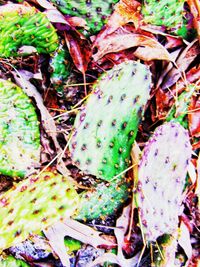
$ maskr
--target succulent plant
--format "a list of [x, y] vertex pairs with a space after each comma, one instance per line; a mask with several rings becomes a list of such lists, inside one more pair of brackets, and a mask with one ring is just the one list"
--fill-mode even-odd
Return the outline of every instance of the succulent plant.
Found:
[[124, 203], [128, 199], [130, 195], [131, 189], [131, 181], [122, 177], [116, 181], [115, 180], [108, 184], [101, 183], [96, 185], [93, 189], [86, 191], [80, 194], [80, 204], [73, 218], [79, 220], [90, 220], [98, 218], [102, 218], [103, 219], [108, 216], [114, 214]]
[[74, 188], [68, 180], [68, 179], [57, 173], [49, 172], [44, 172], [38, 176], [34, 176], [34, 175], [23, 181], [22, 181], [0, 196], [0, 216], [1, 220], [0, 225], [0, 250], [3, 250], [11, 246], [13, 246], [23, 241], [28, 237], [30, 233], [40, 233], [41, 230], [51, 225], [57, 221], [70, 216], [73, 214], [79, 202], [79, 196]]
[[149, 97], [151, 81], [151, 75], [149, 69], [144, 65], [138, 62], [133, 61], [130, 61], [119, 64], [100, 77], [93, 89], [93, 93], [89, 97], [86, 104], [79, 113], [75, 119], [74, 130], [70, 145], [70, 150], [73, 161], [80, 169], [86, 173], [92, 174], [106, 181], [111, 181], [117, 175], [126, 169], [129, 163], [130, 151], [137, 133], [139, 122], [144, 112], [144, 107]]
[[9, 4], [0, 6], [0, 37], [1, 41], [0, 46], [0, 57], [9, 57], [18, 55], [18, 49], [23, 46], [31, 46], [35, 47], [38, 53], [50, 53], [56, 50], [58, 46], [58, 37], [55, 29], [44, 14], [36, 9], [36, 8], [19, 4]]
[[163, 26], [167, 28], [171, 32], [173, 32], [184, 37], [187, 35], [186, 23], [185, 22], [183, 17], [184, 9], [184, 4], [185, 0], [169, 0], [171, 1], [162, 0], [158, 1], [154, 0], [144, 0], [142, 7], [142, 11], [144, 22], [155, 25], [159, 26]]
[[29, 267], [29, 265], [23, 261], [18, 259], [15, 259], [13, 256], [9, 256], [5, 259], [0, 260], [0, 267]]
[[188, 132], [177, 122], [167, 122], [157, 128], [154, 132], [152, 136], [146, 144], [143, 153], [139, 166], [137, 186], [137, 192], [135, 196], [136, 203], [139, 208], [139, 212], [142, 230], [147, 241], [155, 241], [160, 236], [164, 234], [172, 234], [177, 230], [178, 224], [178, 217], [182, 211], [181, 203], [183, 199], [182, 195], [185, 183], [187, 168], [191, 157], [192, 149], [190, 143]]
[[13, 83], [7, 80], [0, 79], [0, 103], [1, 101], [0, 110], [0, 173], [4, 175], [23, 177], [27, 174], [33, 171], [33, 168], [39, 164], [40, 160], [40, 136], [39, 125], [35, 109], [27, 95], [23, 91], [20, 87], [17, 86]]
[[54, 87], [58, 93], [62, 94], [63, 92], [63, 86], [65, 81], [66, 81], [70, 74], [70, 67], [71, 65], [69, 59], [69, 53], [67, 47], [66, 47], [61, 44], [51, 57], [50, 63], [51, 73], [51, 81], [54, 86]]
[[68, 15], [73, 16], [81, 17], [85, 19], [90, 32], [93, 33], [99, 31], [106, 22], [107, 17], [112, 13], [113, 9], [113, 5], [119, 1], [120, 0], [108, 0], [101, 2], [103, 1], [93, 0], [80, 0], [76, 1], [66, 0], [51, 0], [51, 2], [55, 4], [63, 13]]

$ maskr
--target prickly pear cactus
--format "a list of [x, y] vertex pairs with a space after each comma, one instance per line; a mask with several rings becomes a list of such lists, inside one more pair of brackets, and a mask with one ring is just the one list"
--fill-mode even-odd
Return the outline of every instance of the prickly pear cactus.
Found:
[[128, 166], [131, 148], [137, 133], [138, 124], [142, 116], [144, 110], [144, 106], [149, 98], [149, 94], [151, 81], [151, 77], [149, 69], [144, 65], [138, 62], [130, 61], [119, 64], [105, 74], [100, 77], [94, 88], [94, 93], [89, 97], [85, 106], [76, 118], [74, 126], [75, 130], [71, 140], [70, 149], [72, 158], [75, 164], [83, 171], [94, 175], [105, 180], [110, 181], [115, 176], [122, 172]]
[[28, 237], [30, 233], [40, 233], [41, 230], [51, 225], [60, 219], [62, 219], [71, 216], [77, 207], [79, 200], [78, 194], [66, 178], [57, 173], [47, 172], [43, 172], [39, 177], [33, 176], [21, 182], [0, 196], [0, 250], [3, 250], [9, 247], [17, 244], [23, 241]]
[[106, 22], [107, 17], [112, 13], [113, 9], [113, 5], [119, 1], [120, 0], [108, 0], [104, 1], [92, 0], [77, 0], [79, 1], [63, 0], [58, 1], [56, 0], [51, 0], [51, 2], [55, 4], [63, 13], [68, 15], [73, 16], [81, 17], [85, 19], [89, 28], [89, 31], [92, 33], [99, 31]]
[[65, 81], [66, 81], [70, 74], [70, 69], [71, 65], [69, 59], [69, 53], [66, 47], [65, 47], [61, 44], [57, 50], [55, 52], [51, 58], [50, 62], [51, 74], [51, 81], [58, 93], [62, 94], [63, 92], [63, 86]]
[[96, 185], [91, 191], [87, 191], [83, 192], [80, 196], [80, 204], [78, 209], [73, 217], [78, 220], [90, 220], [98, 218], [104, 218], [110, 215], [115, 213], [124, 203], [130, 195], [131, 188], [130, 183], [132, 182], [127, 179], [123, 178], [118, 181], [114, 181], [106, 185], [101, 183]]
[[192, 149], [189, 140], [188, 132], [178, 123], [168, 122], [157, 128], [152, 136], [145, 146], [139, 166], [136, 199], [136, 203], [139, 208], [139, 213], [141, 220], [141, 226], [145, 237], [147, 241], [155, 241], [160, 236], [166, 233], [171, 235], [177, 229], [178, 223], [178, 217], [181, 211], [182, 196], [188, 165], [191, 157]]
[[7, 258], [3, 260], [4, 259], [0, 260], [0, 267], [29, 267], [29, 265], [23, 261], [18, 259], [16, 259], [12, 256], [8, 256]]
[[18, 55], [18, 49], [23, 46], [32, 46], [36, 48], [38, 53], [50, 53], [56, 50], [58, 46], [58, 37], [55, 29], [44, 14], [38, 11], [33, 7], [26, 6], [18, 4], [9, 4], [1, 6], [0, 7], [0, 57], [9, 57]]
[[40, 135], [38, 122], [37, 115], [35, 109], [27, 95], [17, 86], [11, 82], [6, 80], [0, 79], [0, 146], [0, 173], [4, 175], [23, 177], [27, 174], [33, 171], [34, 167], [39, 165], [40, 159]]
[[169, 0], [171, 1], [162, 0], [158, 1], [154, 0], [145, 0], [142, 6], [142, 12], [144, 20], [147, 23], [156, 25], [160, 26], [164, 26], [172, 32], [182, 35], [185, 35], [185, 32], [183, 28], [185, 27], [183, 17], [183, 13], [184, 9], [183, 8], [185, 0]]

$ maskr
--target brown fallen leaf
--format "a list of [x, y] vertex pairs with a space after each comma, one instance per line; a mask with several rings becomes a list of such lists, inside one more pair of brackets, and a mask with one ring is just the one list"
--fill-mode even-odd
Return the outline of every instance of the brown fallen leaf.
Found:
[[93, 55], [94, 60], [97, 61], [107, 54], [124, 50], [129, 48], [136, 47], [140, 47], [140, 50], [137, 52], [139, 57], [142, 57], [143, 60], [155, 60], [153, 59], [161, 60], [165, 60], [169, 61], [171, 60], [170, 55], [166, 49], [156, 40], [150, 37], [143, 35], [144, 34], [133, 33], [123, 28], [119, 28], [118, 30], [113, 33], [103, 37], [101, 40], [101, 38], [97, 38], [93, 45], [93, 48], [97, 50], [97, 53]]
[[199, 40], [195, 40], [187, 46], [182, 52], [176, 61], [176, 67], [173, 66], [163, 80], [163, 82], [161, 88], [164, 90], [171, 87], [172, 86], [183, 76], [189, 66], [194, 60], [200, 52], [200, 47], [198, 41]]
[[188, 119], [190, 132], [192, 136], [199, 137], [200, 135], [200, 97], [193, 97], [191, 103], [190, 108], [189, 106]]
[[67, 45], [72, 59], [76, 67], [80, 72], [84, 74], [86, 72], [91, 56], [91, 49], [89, 41], [81, 34], [76, 31], [70, 30], [64, 32], [65, 40]]
[[114, 12], [113, 13], [108, 20], [107, 25], [108, 29], [106, 31], [110, 33], [113, 32], [118, 28], [130, 22], [134, 23], [134, 25], [137, 29], [139, 25], [142, 18], [140, 11], [141, 9], [141, 3], [135, 0], [120, 0], [115, 6]]

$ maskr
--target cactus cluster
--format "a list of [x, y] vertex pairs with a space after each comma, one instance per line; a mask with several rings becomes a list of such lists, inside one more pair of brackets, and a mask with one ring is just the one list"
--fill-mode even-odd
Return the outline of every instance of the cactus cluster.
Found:
[[184, 10], [184, 4], [185, 0], [169, 0], [171, 1], [162, 0], [158, 1], [154, 0], [145, 0], [143, 3], [142, 7], [142, 11], [144, 22], [147, 23], [159, 26], [163, 26], [167, 28], [170, 32], [175, 33], [179, 35], [183, 35], [184, 38], [187, 32], [186, 27], [183, 16]]
[[44, 14], [33, 7], [17, 4], [9, 4], [1, 6], [0, 7], [0, 57], [9, 57], [18, 55], [18, 49], [23, 46], [31, 46], [35, 47], [38, 53], [50, 53], [56, 50], [58, 46], [58, 37], [55, 29]]
[[32, 176], [16, 185], [12, 188], [0, 196], [0, 250], [3, 250], [9, 247], [17, 244], [25, 240], [32, 233], [40, 233], [41, 230], [51, 225], [57, 221], [68, 217], [73, 214], [79, 202], [79, 196], [74, 188], [68, 180], [68, 179], [57, 173], [48, 172], [44, 172], [38, 176]]
[[15, 177], [15, 176], [22, 177], [31, 172], [35, 166], [39, 165], [40, 159], [40, 135], [38, 122], [37, 115], [35, 109], [27, 95], [23, 91], [22, 89], [11, 82], [6, 80], [0, 79], [0, 148], [0, 173], [4, 175]]
[[139, 166], [137, 186], [137, 193], [135, 197], [137, 206], [139, 207], [139, 212], [141, 220], [141, 224], [145, 238], [149, 241], [155, 241], [160, 236], [166, 233], [171, 234], [178, 228], [178, 217], [181, 211], [182, 195], [184, 187], [187, 169], [191, 157], [192, 149], [190, 143], [188, 132], [177, 122], [167, 122], [157, 128], [152, 136], [146, 144], [143, 153]]
[[71, 156], [74, 162], [80, 169], [86, 173], [92, 174], [106, 181], [111, 181], [117, 175], [126, 169], [129, 163], [130, 151], [138, 130], [138, 124], [144, 112], [144, 106], [148, 100], [151, 82], [151, 77], [149, 69], [144, 65], [138, 62], [133, 61], [130, 61], [119, 64], [100, 77], [93, 89], [94, 91], [88, 99], [86, 104], [79, 113], [76, 118], [74, 126], [74, 132], [71, 140], [70, 147]]
[[69, 59], [69, 53], [67, 47], [66, 47], [61, 44], [51, 57], [50, 61], [51, 77], [51, 81], [56, 91], [61, 94], [63, 93], [63, 86], [70, 74], [70, 69], [71, 65]]
[[85, 19], [87, 23], [87, 27], [89, 28], [89, 32], [94, 33], [95, 33], [100, 30], [101, 30], [102, 27], [106, 22], [107, 17], [112, 13], [113, 9], [113, 5], [119, 1], [120, 0], [108, 0], [104, 1], [92, 0], [77, 0], [79, 1], [72, 0], [74, 1], [68, 0], [51, 0], [51, 2], [55, 4], [63, 13], [68, 15], [73, 16], [81, 17]]

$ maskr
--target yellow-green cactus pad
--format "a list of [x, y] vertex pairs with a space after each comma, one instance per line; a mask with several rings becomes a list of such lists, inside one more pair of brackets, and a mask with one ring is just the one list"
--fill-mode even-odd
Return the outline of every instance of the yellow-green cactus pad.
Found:
[[68, 217], [73, 214], [79, 202], [79, 197], [73, 186], [69, 183], [68, 179], [57, 173], [47, 172], [43, 172], [39, 177], [33, 176], [21, 182], [0, 196], [0, 250], [3, 250], [9, 247], [17, 244], [27, 239], [30, 233], [40, 233], [41, 230], [51, 225], [57, 221]]
[[15, 259], [13, 256], [9, 256], [5, 259], [0, 260], [0, 267], [29, 267], [29, 265], [23, 261], [18, 259]]
[[34, 167], [39, 164], [40, 160], [40, 135], [38, 122], [37, 115], [35, 109], [27, 95], [23, 91], [22, 89], [11, 82], [6, 80], [0, 79], [0, 146], [0, 173], [4, 175], [23, 177], [27, 174], [33, 171]]
[[6, 5], [0, 6], [0, 57], [9, 57], [18, 55], [18, 49], [23, 46], [31, 46], [35, 47], [38, 53], [49, 53], [55, 51], [58, 46], [58, 37], [55, 29], [44, 14], [33, 7], [26, 6], [19, 4], [8, 4]]

